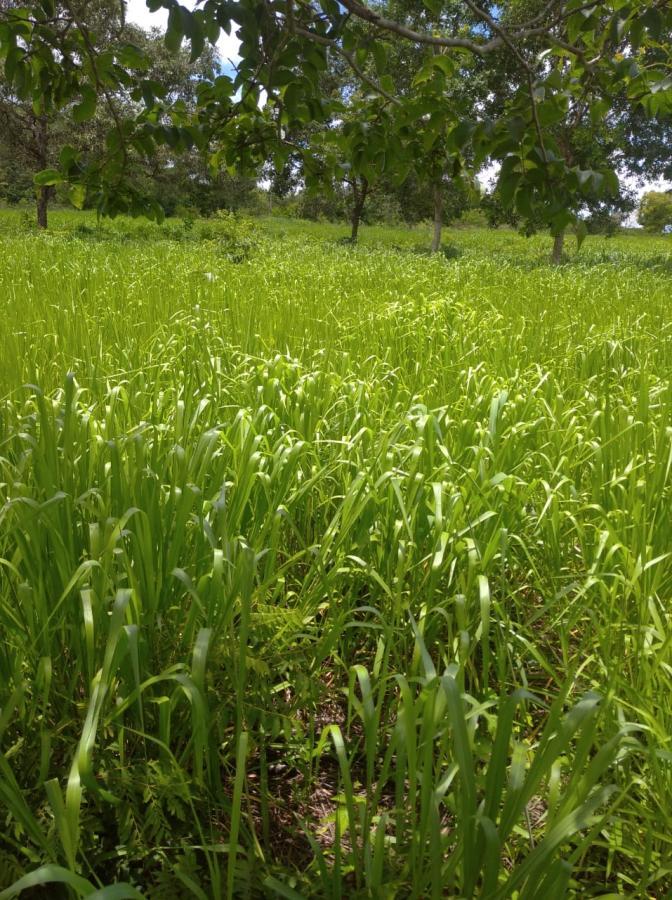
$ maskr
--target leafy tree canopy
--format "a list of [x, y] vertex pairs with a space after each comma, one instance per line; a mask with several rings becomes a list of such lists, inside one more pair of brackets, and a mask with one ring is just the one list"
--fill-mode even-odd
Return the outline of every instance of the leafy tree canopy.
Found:
[[[39, 114], [66, 108], [76, 124], [92, 119], [100, 103], [108, 107], [113, 121], [107, 134], [104, 155], [88, 163], [74, 147], [64, 147], [58, 165], [36, 176], [39, 185], [69, 182], [75, 201], [88, 191], [103, 214], [125, 211], [162, 215], [158, 202], [147, 203], [128, 179], [129, 152], [151, 157], [161, 148], [207, 151], [212, 168], [254, 167], [273, 157], [279, 169], [292, 152], [302, 156], [306, 181], [323, 179], [331, 158], [324, 152], [316, 163], [309, 144], [297, 146], [290, 137], [298, 127], [327, 128], [350, 98], [342, 93], [324, 92], [323, 75], [334, 57], [346, 65], [371, 113], [360, 126], [341, 133], [362, 151], [349, 153], [354, 175], [404, 179], [418, 156], [418, 136], [429, 152], [435, 145], [461, 165], [466, 156], [476, 167], [489, 159], [500, 160], [499, 197], [522, 216], [543, 220], [557, 234], [573, 221], [578, 201], [618, 190], [614, 169], [566, 153], [559, 132], [571, 108], [582, 108], [582, 120], [597, 124], [619, 104], [650, 122], [668, 122], [672, 113], [672, 6], [665, 0], [560, 0], [493, 2], [486, 0], [407, 0], [385, 4], [352, 0], [206, 0], [192, 12], [174, 0], [148, 0], [149, 9], [168, 9], [165, 45], [173, 53], [186, 43], [192, 61], [198, 60], [223, 30], [239, 37], [241, 61], [232, 75], [216, 72], [198, 82], [193, 111], [152, 78], [147, 54], [140, 45], [116, 36], [109, 23], [90, 15], [87, 0], [56, 5], [55, 0], [36, 0], [23, 6], [5, 3], [0, 12], [0, 54], [9, 88]], [[477, 76], [491, 59], [500, 66], [506, 94], [491, 109], [479, 94], [456, 101], [449, 84]], [[404, 83], [394, 77], [400, 52], [409, 60]], [[120, 112], [115, 96], [125, 91], [134, 106]]]
[[659, 232], [668, 226], [672, 229], [672, 193], [650, 191], [646, 193], [642, 198], [638, 212], [638, 223], [648, 230]]

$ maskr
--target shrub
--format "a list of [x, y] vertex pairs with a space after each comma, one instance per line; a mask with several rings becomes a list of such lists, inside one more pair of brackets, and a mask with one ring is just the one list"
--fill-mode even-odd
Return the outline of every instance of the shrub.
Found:
[[256, 227], [252, 220], [243, 218], [221, 209], [215, 214], [214, 219], [213, 237], [217, 243], [219, 252], [232, 262], [238, 263], [249, 259], [258, 244], [258, 239], [255, 233]]

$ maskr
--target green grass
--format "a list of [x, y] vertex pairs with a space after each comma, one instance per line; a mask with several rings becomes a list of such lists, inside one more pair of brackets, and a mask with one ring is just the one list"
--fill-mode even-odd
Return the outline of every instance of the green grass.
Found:
[[25, 233], [12, 213], [0, 215], [0, 290], [4, 311], [0, 383], [0, 897], [49, 882], [48, 895], [97, 896], [376, 898], [624, 896], [661, 897], [672, 888], [672, 518], [672, 321], [669, 316], [671, 241], [634, 235], [589, 240], [566, 266], [548, 267], [549, 238], [463, 229], [450, 231], [446, 256], [427, 257], [423, 230], [363, 229], [362, 247], [342, 246], [345, 227], [267, 219], [250, 232], [227, 223], [156, 226], [56, 214], [51, 235]]

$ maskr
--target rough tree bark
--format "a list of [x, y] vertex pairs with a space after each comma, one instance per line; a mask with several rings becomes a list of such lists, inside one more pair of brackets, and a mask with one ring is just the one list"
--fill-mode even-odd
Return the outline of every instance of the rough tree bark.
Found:
[[368, 180], [362, 176], [359, 182], [356, 177], [352, 183], [353, 197], [353, 204], [351, 218], [351, 235], [350, 240], [353, 244], [357, 242], [359, 226], [369, 188]]
[[555, 265], [562, 263], [565, 233], [564, 230], [554, 236], [553, 248], [551, 256], [551, 262]]
[[443, 191], [441, 181], [437, 181], [433, 186], [434, 218], [433, 223], [433, 236], [431, 246], [431, 251], [436, 252], [440, 251], [443, 222], [444, 206]]
[[48, 222], [49, 187], [39, 187], [37, 193], [36, 207], [37, 209], [37, 223], [39, 228], [47, 230]]

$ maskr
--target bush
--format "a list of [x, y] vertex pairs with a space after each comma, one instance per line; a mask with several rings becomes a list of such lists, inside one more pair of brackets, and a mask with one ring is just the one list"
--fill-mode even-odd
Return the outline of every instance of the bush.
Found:
[[213, 238], [217, 243], [219, 251], [228, 259], [233, 262], [239, 263], [248, 260], [259, 243], [255, 231], [255, 223], [251, 220], [240, 217], [221, 209], [215, 214], [212, 229]]
[[174, 215], [182, 220], [182, 224], [185, 230], [191, 231], [199, 214], [198, 209], [187, 205], [179, 204], [175, 208]]

